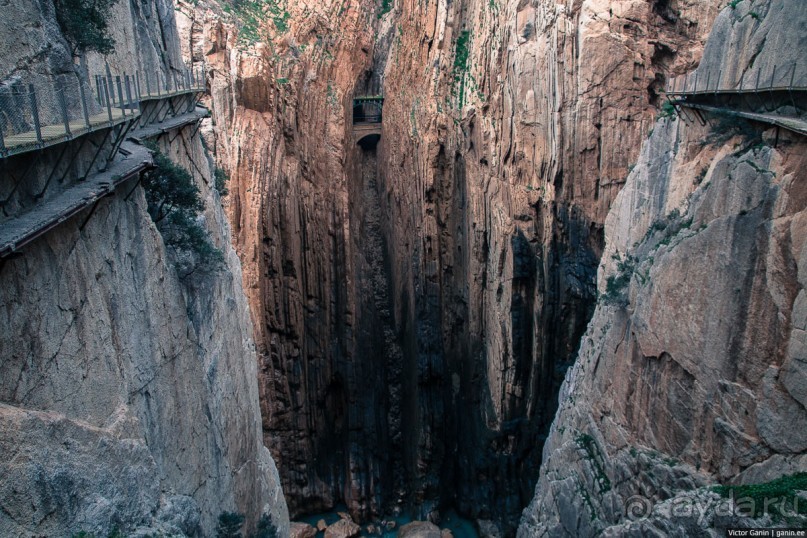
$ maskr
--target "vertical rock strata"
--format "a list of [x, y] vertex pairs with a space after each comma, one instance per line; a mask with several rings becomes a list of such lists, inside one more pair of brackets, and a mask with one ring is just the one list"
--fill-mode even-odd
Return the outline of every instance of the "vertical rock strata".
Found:
[[[560, 408], [544, 450], [543, 465], [534, 500], [524, 513], [518, 536], [588, 536], [606, 530], [608, 535], [704, 535], [707, 524], [715, 537], [738, 519], [716, 515], [714, 509], [669, 517], [670, 502], [692, 507], [691, 498], [707, 507], [710, 493], [697, 487], [711, 483], [760, 483], [807, 468], [804, 350], [804, 280], [806, 231], [804, 137], [748, 125], [735, 118], [714, 118], [703, 127], [690, 112], [682, 117], [657, 121], [626, 184], [614, 202], [605, 226], [606, 246], [598, 276], [601, 298], [581, 345], [578, 361], [566, 378], [560, 396]], [[771, 77], [774, 66], [786, 63], [794, 50], [804, 50], [807, 22], [804, 11], [798, 3], [771, 0], [740, 4], [719, 14], [699, 68], [699, 76], [738, 81], [744, 71]], [[807, 80], [802, 67], [794, 75], [795, 80]], [[766, 525], [761, 521], [743, 521], [747, 525]]]
[[[694, 69], [721, 1], [490, 1], [404, 2], [280, 2], [255, 43], [244, 42], [235, 17], [213, 2], [200, 2], [184, 16], [188, 50], [209, 62], [214, 122], [210, 140], [233, 182], [228, 207], [257, 335], [265, 437], [278, 461], [292, 513], [316, 511], [343, 500], [357, 518], [399, 503], [413, 507], [424, 517], [451, 503], [473, 518], [495, 519], [510, 533], [533, 493], [544, 438], [555, 412], [558, 389], [595, 306], [597, 267], [603, 251], [605, 215], [638, 157], [640, 145], [650, 131], [666, 77]], [[383, 134], [375, 150], [356, 147], [351, 135], [351, 96], [374, 92], [380, 81], [385, 96]]]
[[[28, 246], [21, 257], [3, 260], [0, 270], [0, 358], [0, 533], [4, 536], [70, 536], [81, 531], [104, 537], [115, 531], [213, 536], [221, 511], [244, 512], [251, 530], [262, 515], [269, 515], [284, 535], [288, 533], [288, 516], [276, 467], [262, 440], [253, 327], [242, 285], [240, 261], [229, 243], [230, 230], [217, 193], [212, 187], [212, 163], [193, 124], [160, 138], [161, 151], [191, 172], [205, 199], [204, 225], [225, 256], [225, 266], [218, 272], [180, 279], [147, 210], [143, 190], [131, 181], [95, 207], [66, 222]], [[133, 73], [136, 67], [170, 72], [182, 62], [171, 1], [118, 2], [113, 13], [117, 50], [108, 59], [113, 69]], [[3, 67], [3, 80], [40, 80], [72, 69], [50, 4], [25, 4], [12, 13], [13, 26], [3, 28], [3, 47], [15, 36], [20, 38], [13, 49], [21, 56]], [[25, 37], [38, 28], [45, 33], [37, 39]], [[90, 56], [87, 63], [101, 66], [100, 59]]]

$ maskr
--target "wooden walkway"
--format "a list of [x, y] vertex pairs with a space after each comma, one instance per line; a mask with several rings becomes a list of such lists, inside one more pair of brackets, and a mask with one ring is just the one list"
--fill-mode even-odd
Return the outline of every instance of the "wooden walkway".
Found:
[[101, 113], [89, 116], [89, 127], [82, 118], [69, 123], [69, 133], [65, 128], [64, 124], [58, 124], [42, 126], [40, 130], [42, 142], [38, 142], [37, 132], [33, 130], [5, 137], [5, 157], [47, 147], [71, 140], [94, 131], [111, 127], [139, 116], [140, 112], [136, 109], [129, 110], [124, 117], [124, 111], [119, 108], [115, 108], [110, 111], [105, 110]]
[[184, 113], [164, 121], [160, 124], [153, 124], [129, 133], [126, 141], [121, 144], [118, 156], [107, 169], [75, 184], [56, 196], [18, 216], [10, 218], [0, 223], [0, 259], [13, 255], [23, 247], [92, 205], [105, 196], [113, 193], [120, 185], [153, 165], [152, 154], [139, 142], [198, 121], [208, 115], [208, 109], [197, 107], [193, 111]]
[[209, 116], [209, 110], [200, 106], [196, 106], [194, 110], [165, 120], [161, 123], [153, 123], [137, 130], [128, 136], [139, 140], [147, 139], [159, 135], [187, 124]]
[[116, 159], [108, 169], [72, 186], [54, 198], [37, 206], [24, 214], [6, 221], [0, 227], [0, 259], [9, 256], [23, 246], [38, 238], [91, 205], [103, 197], [113, 192], [121, 184], [152, 165], [151, 153], [143, 146], [124, 141], [119, 151], [127, 154], [122, 158]]
[[683, 101], [675, 101], [676, 105], [705, 111], [710, 113], [736, 116], [750, 120], [769, 124], [784, 128], [802, 135], [807, 136], [807, 119], [770, 113], [758, 113], [741, 111], [727, 108], [705, 105]]

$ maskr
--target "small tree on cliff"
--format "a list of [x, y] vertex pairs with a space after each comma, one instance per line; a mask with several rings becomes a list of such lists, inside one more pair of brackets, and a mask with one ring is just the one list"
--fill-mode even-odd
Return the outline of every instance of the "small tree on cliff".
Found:
[[109, 32], [108, 20], [111, 8], [116, 4], [118, 0], [55, 0], [56, 17], [61, 29], [71, 48], [71, 53], [75, 56], [90, 51], [97, 52], [101, 54], [108, 54], [114, 50], [115, 41]]
[[241, 529], [245, 520], [245, 516], [239, 513], [226, 511], [221, 513], [218, 519], [217, 536], [219, 538], [242, 538]]
[[177, 256], [176, 264], [183, 276], [188, 276], [197, 269], [216, 270], [220, 268], [224, 261], [223, 253], [212, 244], [207, 231], [198, 221], [201, 212], [205, 206], [200, 196], [200, 192], [190, 173], [184, 168], [174, 163], [157, 149], [156, 145], [147, 145], [154, 153], [154, 161], [155, 167], [144, 174], [142, 183], [144, 188], [149, 213], [163, 237], [166, 245], [173, 248]]

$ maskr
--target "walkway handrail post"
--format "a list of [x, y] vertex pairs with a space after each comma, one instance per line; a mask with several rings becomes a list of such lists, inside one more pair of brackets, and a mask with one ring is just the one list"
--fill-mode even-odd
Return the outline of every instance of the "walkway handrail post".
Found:
[[147, 97], [150, 97], [151, 92], [150, 83], [148, 72], [149, 71], [145, 71], [144, 73], [146, 88], [146, 93]]
[[31, 110], [33, 119], [37, 142], [38, 146], [42, 148], [43, 140], [41, 131], [41, 127], [37, 102], [36, 96], [33, 84], [29, 84], [29, 97]]
[[798, 114], [798, 107], [793, 96], [792, 91], [795, 78], [796, 66], [795, 60], [791, 74], [791, 79], [788, 88], [788, 92], [795, 110]]
[[720, 69], [718, 75], [718, 77], [714, 91], [715, 96], [717, 96], [722, 78], [722, 69]]
[[124, 100], [123, 99], [123, 94], [122, 87], [121, 78], [118, 74], [116, 77], [116, 82], [118, 93], [119, 102], [119, 106], [124, 117], [126, 116]]
[[132, 91], [130, 79], [130, 76], [124, 75], [125, 79], [125, 86], [126, 96], [131, 113], [133, 114], [134, 106], [134, 102], [132, 99]]
[[106, 71], [107, 77], [107, 96], [111, 98], [114, 102], [114, 87], [113, 78], [109, 66], [108, 62], [105, 62]]
[[136, 97], [138, 104], [138, 109], [140, 109], [140, 105], [139, 104], [142, 99], [141, 96], [140, 85], [139, 72], [138, 70], [135, 74], [135, 91]]
[[[773, 90], [777, 65], [775, 64], [774, 64], [772, 72], [771, 81], [769, 88], [769, 96], [772, 102], [773, 100]], [[775, 109], [773, 108], [769, 109], [767, 106], [765, 107], [766, 111], [771, 111]], [[774, 106], [775, 108], [775, 105], [771, 105]]]
[[688, 82], [688, 73], [689, 75], [688, 71], [685, 75], [683, 87], [683, 92], [687, 92]]
[[106, 105], [108, 114], [108, 119], [111, 125], [112, 121], [112, 117], [110, 97], [110, 91], [109, 86], [106, 79], [102, 79], [102, 84], [104, 95]]
[[69, 118], [64, 94], [65, 86], [60, 76], [56, 81], [55, 90], [65, 130], [66, 137], [71, 137], [69, 122]]
[[82, 82], [81, 77], [77, 74], [79, 89], [83, 117], [85, 124], [85, 126], [89, 131], [90, 125], [89, 113], [86, 98], [86, 93], [83, 86]]

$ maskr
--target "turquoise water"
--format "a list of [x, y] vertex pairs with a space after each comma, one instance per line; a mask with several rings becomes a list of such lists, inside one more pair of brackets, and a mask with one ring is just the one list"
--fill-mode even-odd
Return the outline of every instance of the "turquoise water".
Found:
[[[449, 529], [455, 538], [478, 538], [479, 536], [472, 522], [460, 516], [452, 510], [443, 513], [439, 527], [442, 529]], [[338, 511], [347, 512], [346, 507], [342, 506], [337, 506], [330, 512], [303, 516], [296, 519], [296, 521], [304, 522], [316, 527], [318, 521], [322, 519], [329, 525], [334, 523], [339, 520]], [[395, 521], [396, 527], [390, 531], [385, 531], [381, 536], [384, 538], [396, 538], [398, 534], [398, 529], [402, 526], [414, 520], [405, 514], [400, 516], [388, 516], [379, 519], [389, 521]], [[362, 532], [361, 536], [368, 536], [377, 537], [377, 534], [370, 534], [366, 531], [369, 524], [364, 524], [362, 527]], [[324, 532], [317, 532], [317, 538], [324, 538]], [[375, 526], [379, 528], [379, 522], [374, 522]]]

